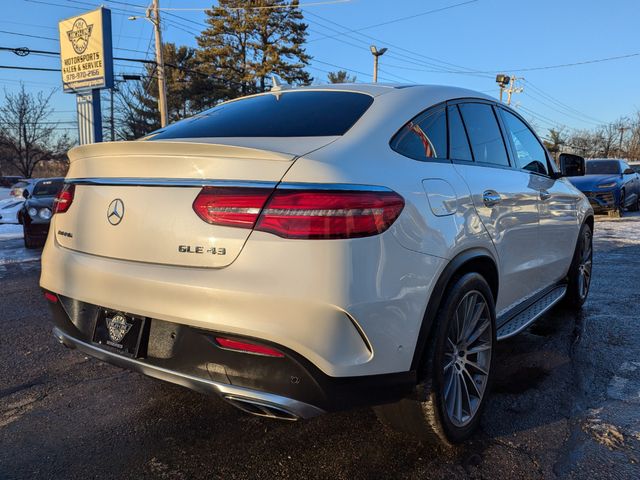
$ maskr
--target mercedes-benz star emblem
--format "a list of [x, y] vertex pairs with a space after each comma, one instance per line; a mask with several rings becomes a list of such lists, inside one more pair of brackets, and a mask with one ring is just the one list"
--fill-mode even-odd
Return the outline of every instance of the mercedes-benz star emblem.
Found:
[[105, 319], [108, 332], [109, 336], [112, 341], [120, 344], [133, 325], [129, 324], [124, 316], [120, 314], [117, 314], [111, 318], [107, 318]]
[[119, 224], [123, 219], [125, 210], [123, 201], [120, 199], [114, 199], [110, 204], [108, 208], [107, 214], [107, 218], [110, 224], [115, 226]]

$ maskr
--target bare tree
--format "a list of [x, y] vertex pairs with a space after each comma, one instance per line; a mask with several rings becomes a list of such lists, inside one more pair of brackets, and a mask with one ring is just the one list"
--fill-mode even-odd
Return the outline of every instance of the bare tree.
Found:
[[52, 90], [48, 95], [40, 92], [35, 95], [27, 92], [22, 84], [20, 90], [15, 93], [4, 91], [4, 101], [0, 108], [0, 149], [5, 163], [12, 166], [22, 175], [27, 178], [31, 177], [36, 166], [42, 160], [58, 160], [65, 157], [67, 151], [72, 144], [67, 134], [57, 135], [58, 124], [50, 120], [53, 109], [50, 105], [51, 98], [56, 90]]
[[567, 137], [564, 126], [557, 128], [550, 128], [548, 132], [548, 137], [543, 142], [549, 151], [554, 157], [557, 161], [557, 157], [563, 147], [567, 142]]

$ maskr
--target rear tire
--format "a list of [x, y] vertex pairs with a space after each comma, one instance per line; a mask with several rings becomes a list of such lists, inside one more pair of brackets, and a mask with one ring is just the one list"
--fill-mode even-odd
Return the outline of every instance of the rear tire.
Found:
[[585, 223], [581, 228], [573, 258], [567, 278], [568, 282], [567, 290], [564, 301], [566, 305], [575, 308], [581, 308], [588, 296], [592, 274], [593, 242], [593, 236], [591, 227]]
[[442, 302], [435, 320], [434, 331], [421, 366], [426, 373], [426, 383], [419, 387], [418, 398], [406, 398], [397, 403], [375, 407], [376, 415], [383, 423], [425, 442], [450, 446], [467, 440], [478, 426], [488, 395], [492, 371], [493, 347], [496, 343], [495, 308], [491, 290], [485, 279], [477, 273], [468, 273], [454, 280]]
[[640, 194], [636, 194], [636, 200], [633, 205], [628, 208], [629, 211], [635, 212], [640, 211]]

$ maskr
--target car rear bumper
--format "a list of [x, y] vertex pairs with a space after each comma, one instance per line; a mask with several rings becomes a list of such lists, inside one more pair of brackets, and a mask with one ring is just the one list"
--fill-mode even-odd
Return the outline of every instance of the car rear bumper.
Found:
[[[230, 266], [220, 269], [159, 265], [100, 257], [62, 248], [51, 234], [42, 255], [41, 287], [62, 296], [117, 311], [205, 330], [226, 333], [281, 345], [303, 357], [329, 377], [349, 377], [389, 374], [410, 371], [418, 335], [431, 289], [446, 261], [442, 259], [407, 250], [400, 246], [392, 235], [382, 235], [352, 242], [274, 241], [272, 235], [253, 232], [242, 253]], [[262, 237], [261, 244], [256, 246], [257, 237]]]
[[96, 320], [101, 307], [56, 295], [57, 301], [50, 303], [54, 320], [54, 336], [64, 345], [106, 362], [204, 393], [217, 394], [237, 407], [252, 414], [289, 420], [314, 417], [328, 411], [342, 410], [358, 406], [379, 404], [397, 400], [410, 393], [417, 382], [413, 372], [398, 374], [335, 379], [325, 375], [304, 358], [281, 345], [268, 344], [283, 353], [283, 357], [269, 357], [224, 349], [215, 341], [215, 337], [223, 334], [149, 318], [149, 326], [143, 336], [141, 354], [133, 358], [122, 354], [113, 348], [93, 341]]

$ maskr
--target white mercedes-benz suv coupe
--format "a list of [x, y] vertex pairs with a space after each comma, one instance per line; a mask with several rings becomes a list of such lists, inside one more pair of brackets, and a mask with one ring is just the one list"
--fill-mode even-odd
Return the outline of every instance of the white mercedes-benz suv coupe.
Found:
[[241, 409], [257, 415], [294, 420], [361, 405], [373, 405], [381, 419], [422, 438], [454, 443], [466, 440], [478, 423], [490, 387], [496, 342], [520, 332], [560, 300], [579, 309], [588, 294], [592, 261], [593, 212], [587, 199], [562, 176], [584, 173], [584, 159], [564, 154], [558, 169], [538, 137], [519, 114], [481, 93], [452, 87], [354, 84], [283, 89], [230, 101], [157, 131], [140, 140], [79, 146], [70, 151], [70, 170], [58, 198], [42, 260], [41, 285], [53, 311], [56, 338], [65, 345], [102, 360], [199, 391], [215, 393]]

